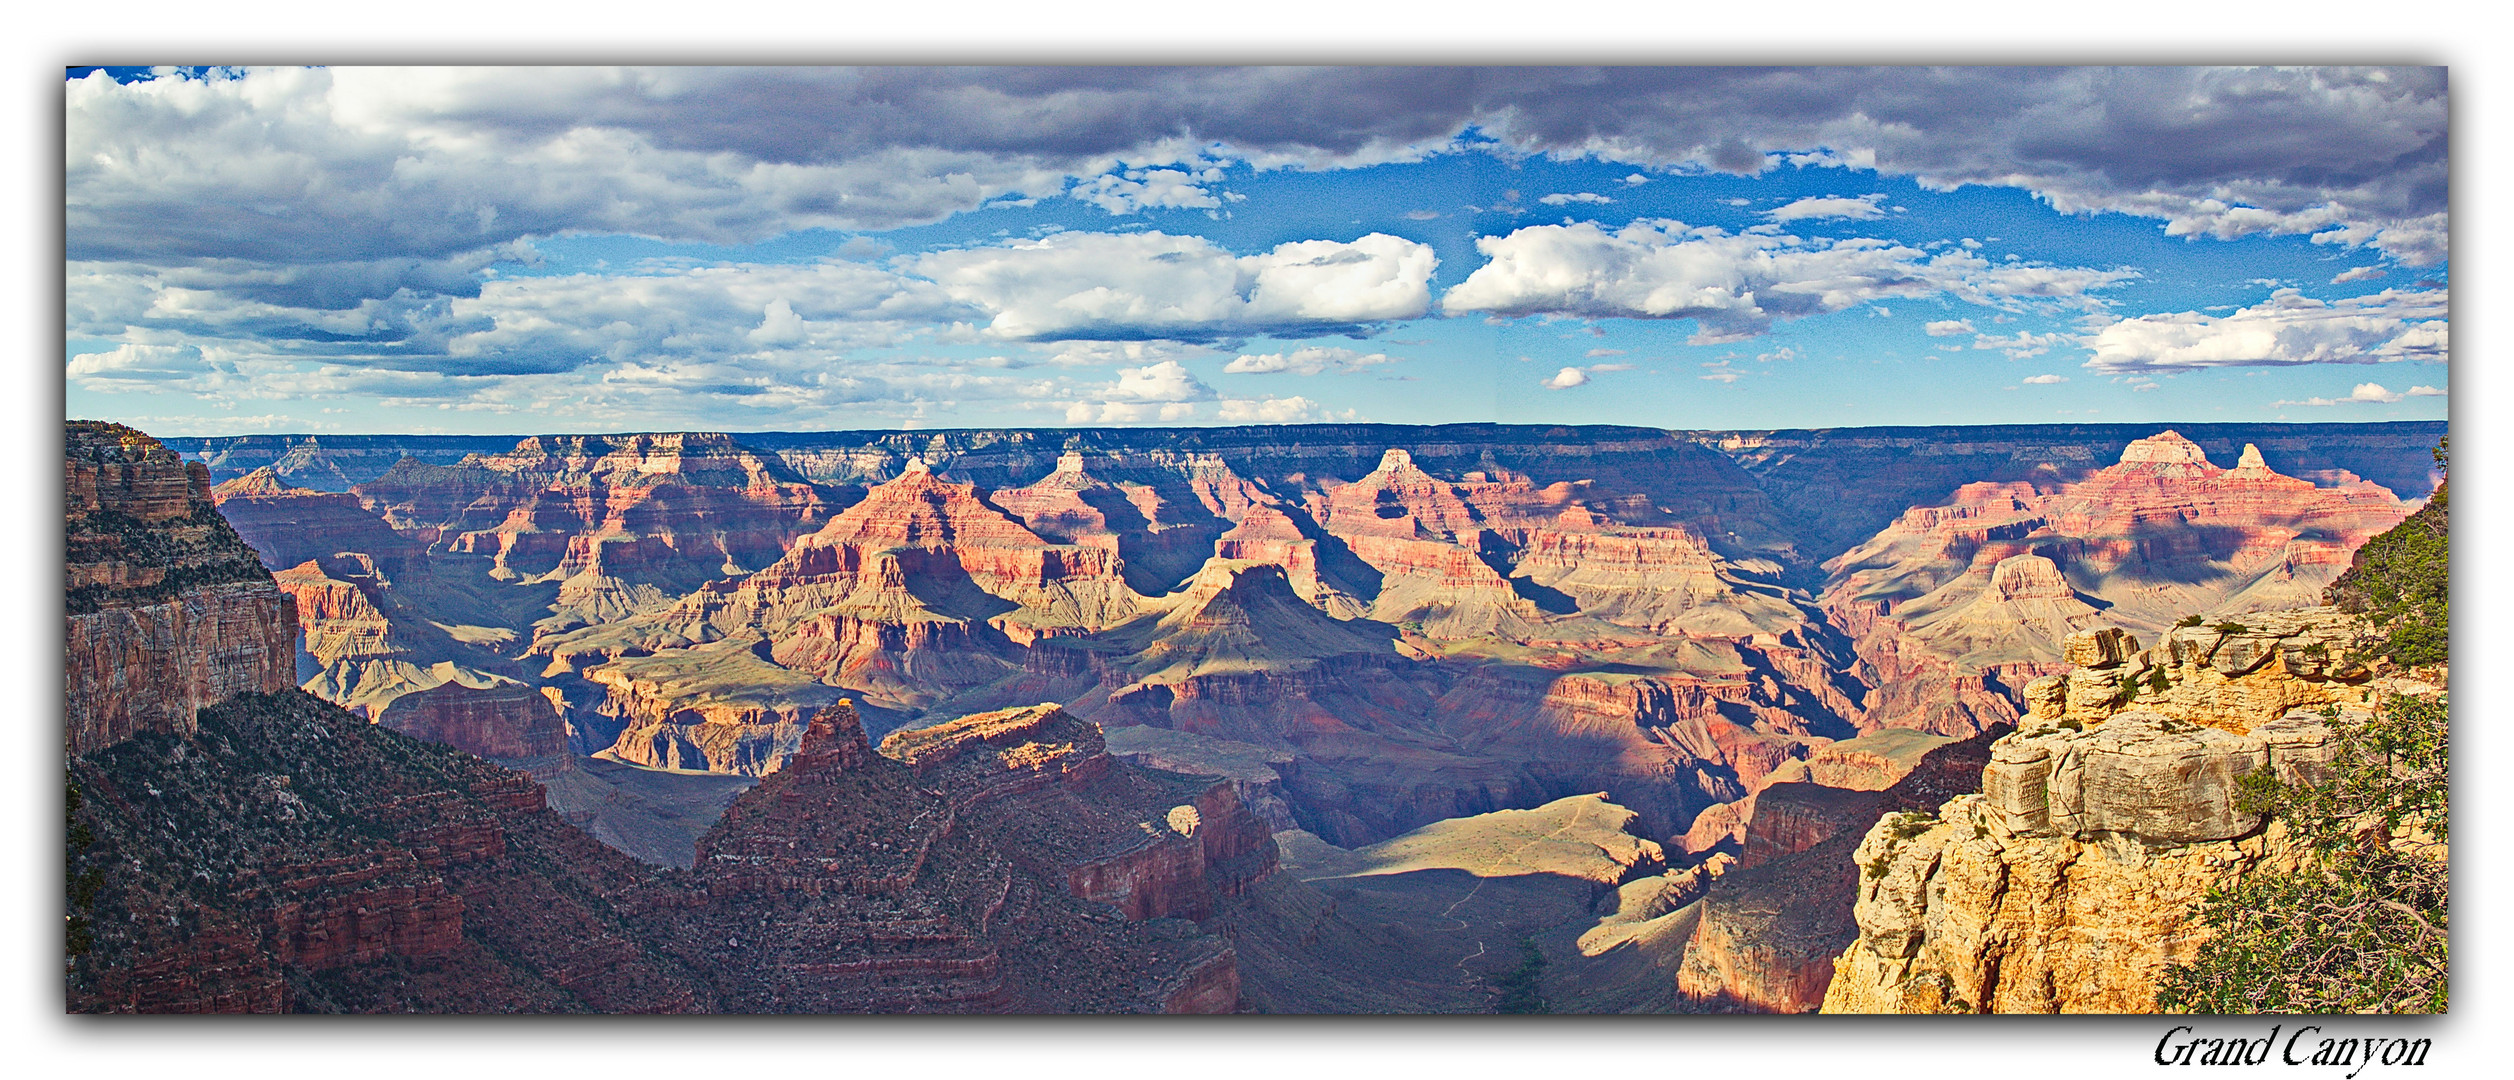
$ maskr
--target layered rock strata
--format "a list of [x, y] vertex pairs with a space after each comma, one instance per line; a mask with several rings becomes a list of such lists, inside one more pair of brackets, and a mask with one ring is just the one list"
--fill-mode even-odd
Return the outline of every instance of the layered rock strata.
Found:
[[2363, 541], [2399, 521], [2412, 509], [2381, 487], [2342, 475], [2327, 486], [2273, 472], [2252, 445], [2233, 469], [2216, 468], [2197, 445], [2170, 430], [2125, 446], [2118, 463], [2073, 481], [1984, 482], [1965, 485], [1944, 505], [1915, 507], [1866, 542], [1830, 561], [1821, 602], [1836, 623], [1853, 636], [1869, 682], [1884, 689], [1870, 704], [1863, 723], [1908, 725], [1958, 736], [1989, 722], [2014, 722], [2023, 710], [2013, 695], [2028, 682], [2063, 668], [2062, 642], [2070, 634], [2103, 622], [2154, 635], [2189, 615], [2213, 621], [2314, 602]]
[[65, 428], [66, 593], [65, 660], [65, 746], [72, 755], [96, 752], [144, 731], [189, 733], [197, 710], [239, 693], [283, 690], [294, 684], [296, 614], [256, 555], [216, 511], [206, 470], [138, 431], [112, 424], [72, 421]]
[[2238, 777], [2266, 765], [2291, 781], [2316, 776], [2333, 754], [2328, 727], [2312, 714], [2292, 714], [2243, 735], [2144, 712], [2123, 712], [2091, 728], [2035, 727], [2001, 741], [1984, 771], [1982, 793], [1880, 821], [1850, 857], [1860, 868], [1857, 939], [1841, 955], [1823, 1007], [1830, 1012], [2148, 1012], [2165, 967], [2191, 958], [2206, 934], [2190, 915], [2206, 889], [2230, 875], [2292, 866], [2299, 853], [2281, 828], [2235, 806]]

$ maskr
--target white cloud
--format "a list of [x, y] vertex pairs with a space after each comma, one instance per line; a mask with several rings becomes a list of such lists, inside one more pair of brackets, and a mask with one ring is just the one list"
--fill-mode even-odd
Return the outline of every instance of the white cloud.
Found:
[[2283, 288], [2263, 303], [2219, 317], [2190, 312], [2155, 314], [2113, 322], [2098, 329], [2087, 341], [2096, 354], [2087, 367], [2108, 372], [2163, 368], [2446, 360], [2449, 349], [2448, 299], [2442, 291], [2390, 291], [2326, 303]]
[[125, 343], [103, 352], [79, 354], [71, 358], [66, 365], [66, 374], [69, 380], [85, 388], [109, 392], [153, 388], [202, 374], [207, 371], [202, 350], [196, 346]]
[[1073, 198], [1092, 203], [1112, 215], [1128, 215], [1145, 208], [1218, 208], [1223, 200], [1202, 186], [1219, 181], [1224, 177], [1221, 169], [1209, 167], [1196, 173], [1177, 169], [1134, 169], [1121, 174], [1112, 173], [1076, 183], [1067, 193]]
[[1565, 367], [1541, 383], [1544, 388], [1556, 390], [1572, 388], [1584, 385], [1591, 381], [1587, 372], [1577, 367]]
[[2022, 383], [2029, 385], [2048, 385], [2064, 383], [2070, 381], [2067, 377], [2055, 374], [2041, 374], [2023, 378]]
[[2025, 331], [2019, 331], [2012, 335], [2003, 337], [1978, 333], [1970, 347], [1977, 350], [1999, 349], [2010, 359], [2026, 359], [2041, 355], [2060, 345], [2078, 343], [2079, 339], [2059, 333], [2036, 334]]
[[1586, 351], [1585, 356], [1589, 358], [1595, 358], [1625, 355], [1628, 350], [1609, 348], [1594, 348]]
[[1241, 354], [1223, 368], [1226, 374], [1265, 374], [1284, 373], [1314, 375], [1329, 371], [1349, 373], [1368, 367], [1395, 362], [1393, 358], [1381, 353], [1363, 354], [1345, 347], [1302, 347], [1289, 353]]
[[1971, 253], [1948, 251], [1936, 255], [1881, 239], [1807, 239], [1764, 231], [1732, 234], [1715, 227], [1692, 228], [1672, 220], [1640, 220], [1612, 234], [1591, 223], [1533, 226], [1476, 242], [1489, 261], [1444, 295], [1441, 307], [1452, 314], [1479, 310], [1505, 316], [1547, 314], [1589, 317], [1694, 318], [1700, 323], [1696, 344], [1737, 340], [1763, 333], [1776, 320], [1836, 311], [1889, 296], [1949, 295], [1984, 305], [2021, 306], [2029, 302], [2087, 304], [2086, 293], [2135, 276], [2130, 272], [2019, 264], [1996, 266]]
[[1935, 337], [1956, 336], [1977, 333], [1971, 321], [1967, 320], [1944, 320], [1932, 321], [1925, 324], [1924, 331], [1928, 336]]
[[1882, 192], [1859, 197], [1815, 196], [1805, 197], [1764, 213], [1767, 220], [1781, 222], [1805, 219], [1838, 219], [1871, 220], [1883, 217], [1885, 213], [1877, 205], [1885, 196]]
[[2385, 404], [2396, 403], [2410, 397], [2448, 396], [2444, 389], [2424, 385], [2414, 386], [2403, 392], [2392, 391], [2377, 383], [2368, 382], [2355, 385], [2348, 396], [2336, 399], [2317, 397], [2299, 401], [2280, 401], [2273, 404], [2280, 406], [2304, 406], [2325, 407], [2352, 404]]
[[1111, 397], [1148, 402], [1182, 402], [1207, 400], [1216, 396], [1213, 390], [1177, 361], [1164, 361], [1150, 366], [1120, 370], [1118, 381], [1110, 391]]
[[1626, 176], [1622, 181], [1626, 185], [1636, 186], [1647, 183], [1649, 178], [1639, 173], [1634, 173]]
[[1726, 370], [1721, 370], [1699, 376], [1700, 380], [1718, 382], [1724, 384], [1734, 383], [1744, 377], [1741, 372]]
[[2386, 271], [2380, 267], [2368, 266], [2361, 266], [2347, 269], [2331, 278], [2331, 284], [2342, 284], [2356, 281], [2373, 279], [2386, 276]]
[[1316, 418], [1320, 412], [1317, 403], [1299, 395], [1285, 398], [1245, 399], [1225, 399], [1218, 404], [1217, 413], [1219, 419], [1233, 423], [1294, 423]]
[[1200, 237], [1148, 232], [1118, 234], [1062, 232], [1041, 239], [927, 254], [912, 261], [915, 271], [936, 280], [947, 294], [988, 314], [987, 333], [998, 338], [1045, 340], [1072, 338], [1195, 337], [1238, 332], [1325, 327], [1418, 317], [1429, 308], [1428, 280], [1438, 261], [1429, 246], [1374, 232], [1349, 243], [1325, 240], [1288, 242], [1260, 255], [1238, 257]]
[[1545, 205], [1560, 206], [1577, 203], [1594, 204], [1611, 204], [1615, 200], [1604, 195], [1583, 192], [1581, 193], [1555, 193], [1540, 197], [1537, 201]]

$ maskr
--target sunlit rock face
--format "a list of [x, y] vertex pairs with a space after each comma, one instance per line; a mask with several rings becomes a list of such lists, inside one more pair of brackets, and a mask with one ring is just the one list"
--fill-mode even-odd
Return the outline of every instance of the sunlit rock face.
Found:
[[2066, 483], [1969, 483], [1943, 504], [1912, 508], [1887, 529], [1825, 564], [1831, 575], [1819, 599], [1834, 623], [1854, 636], [1871, 684], [1887, 689], [1868, 707], [1867, 724], [1905, 724], [1955, 734], [2016, 718], [2018, 693], [2026, 682], [2059, 669], [2067, 635], [2102, 622], [2153, 636], [2191, 615], [2215, 622], [2247, 613], [2311, 605], [2367, 538], [2395, 524], [2414, 508], [2381, 487], [2348, 476], [2327, 487], [2272, 471], [2257, 447], [2248, 445], [2236, 469], [2220, 469], [2192, 442], [2169, 430], [2128, 444], [2116, 464]]
[[2371, 691], [2372, 673], [2334, 658], [2333, 644], [2354, 631], [2329, 607], [2249, 614], [2250, 628], [2176, 628], [2153, 649], [2116, 627], [2082, 630], [2065, 640], [2069, 668], [2031, 684], [2021, 728], [1992, 744], [1975, 792], [1879, 819], [1841, 860], [1856, 869], [1855, 938], [1837, 955], [1822, 1007], [1829, 1012], [2148, 1012], [2165, 969], [2194, 956], [2207, 933], [2191, 916], [2206, 891], [2238, 875], [2292, 868], [2303, 853], [2278, 822], [2246, 809], [2238, 801], [2240, 778], [2265, 769], [2292, 784], [2325, 778], [2337, 751], [2325, 709], [2359, 710]]

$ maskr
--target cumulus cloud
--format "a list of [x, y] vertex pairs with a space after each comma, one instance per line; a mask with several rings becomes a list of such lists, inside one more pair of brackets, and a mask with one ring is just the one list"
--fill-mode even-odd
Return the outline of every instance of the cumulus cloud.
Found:
[[2096, 330], [2086, 341], [2095, 354], [2086, 367], [2108, 372], [2225, 366], [2276, 366], [2316, 363], [2371, 363], [2411, 360], [2443, 362], [2449, 354], [2448, 298], [2442, 291], [2398, 290], [2329, 302], [2306, 297], [2294, 289], [2281, 289], [2265, 302], [2221, 316], [2192, 312], [2162, 313], [2115, 321]]
[[1877, 204], [1886, 197], [1882, 192], [1858, 197], [1814, 196], [1802, 198], [1765, 213], [1765, 217], [1774, 222], [1808, 219], [1838, 219], [1871, 220], [1883, 217], [1885, 213]]
[[1164, 361], [1157, 364], [1121, 371], [1118, 382], [1110, 389], [1111, 396], [1135, 401], [1172, 403], [1207, 400], [1216, 396], [1213, 390], [1177, 361]]
[[1429, 308], [1428, 280], [1438, 261], [1429, 246], [1375, 232], [1348, 243], [1325, 240], [1288, 242], [1260, 255], [1238, 256], [1200, 237], [1163, 234], [1061, 232], [1041, 239], [927, 254], [911, 261], [914, 271], [937, 282], [946, 294], [987, 314], [986, 333], [999, 338], [1039, 340], [1168, 337], [1190, 339], [1282, 329], [1317, 329], [1418, 317]]
[[1738, 234], [1661, 219], [1641, 220], [1611, 234], [1593, 223], [1523, 227], [1505, 236], [1479, 238], [1477, 246], [1490, 260], [1443, 296], [1442, 307], [1451, 314], [1478, 311], [1507, 316], [1543, 314], [1589, 317], [1692, 318], [1700, 324], [1695, 343], [1716, 343], [1756, 336], [1778, 320], [1836, 311], [1885, 297], [1947, 295], [1978, 304], [2018, 307], [2034, 300], [2089, 304], [2087, 293], [2133, 277], [2134, 272], [2015, 263], [1995, 265], [1969, 252], [1947, 251], [1937, 254], [1883, 240], [1802, 238], [1758, 229]]
[[1242, 354], [1230, 361], [1223, 370], [1229, 374], [1264, 374], [1285, 373], [1315, 375], [1330, 371], [1349, 373], [1368, 367], [1394, 362], [1394, 358], [1381, 353], [1366, 354], [1340, 347], [1304, 347], [1288, 353]]
[[202, 350], [196, 346], [125, 343], [107, 351], [75, 355], [66, 365], [66, 374], [69, 380], [85, 388], [110, 392], [146, 388], [202, 374], [205, 370]]
[[2403, 392], [2394, 392], [2377, 383], [2368, 382], [2355, 385], [2348, 396], [2336, 399], [2317, 397], [2299, 401], [2280, 401], [2273, 404], [2280, 406], [2303, 406], [2326, 407], [2339, 405], [2372, 403], [2383, 404], [2397, 403], [2410, 397], [2448, 396], [2444, 389], [2424, 385], [2414, 386]]
[[2380, 267], [2368, 266], [2348, 268], [2331, 278], [2331, 284], [2342, 284], [2356, 281], [2373, 279], [2385, 276], [2387, 272]]
[[1926, 323], [1923, 330], [1928, 336], [1935, 337], [1957, 336], [1976, 333], [1975, 328], [1970, 320], [1939, 320]]
[[1547, 389], [1556, 390], [1566, 389], [1584, 385], [1591, 381], [1587, 372], [1578, 367], [1563, 367], [1554, 375], [1542, 381], [1540, 385]]
[[2055, 374], [2040, 374], [2023, 378], [2022, 383], [2029, 385], [2049, 385], [2069, 382], [2067, 377]]
[[1545, 205], [1558, 206], [1577, 203], [1588, 204], [1611, 204], [1615, 200], [1604, 195], [1583, 192], [1581, 193], [1555, 193], [1540, 197], [1537, 201]]

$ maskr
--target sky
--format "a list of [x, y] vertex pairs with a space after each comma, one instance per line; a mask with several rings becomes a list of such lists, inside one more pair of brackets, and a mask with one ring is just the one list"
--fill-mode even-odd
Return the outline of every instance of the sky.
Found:
[[2442, 419], [2448, 407], [2447, 99], [2438, 68], [351, 68], [70, 70], [65, 90], [65, 411], [166, 435], [322, 432], [478, 433], [1485, 421], [1743, 429], [1894, 424]]

